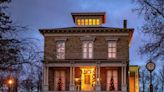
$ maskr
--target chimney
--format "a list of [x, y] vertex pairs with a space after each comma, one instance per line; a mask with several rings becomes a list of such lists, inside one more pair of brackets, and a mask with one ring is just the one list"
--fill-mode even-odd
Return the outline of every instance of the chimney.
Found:
[[127, 28], [127, 20], [124, 20], [123, 23], [123, 28]]

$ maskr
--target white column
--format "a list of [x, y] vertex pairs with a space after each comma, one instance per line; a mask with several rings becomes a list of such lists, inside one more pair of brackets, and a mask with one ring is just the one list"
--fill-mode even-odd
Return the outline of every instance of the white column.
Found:
[[126, 66], [122, 66], [122, 70], [123, 74], [122, 79], [123, 82], [122, 87], [122, 91], [127, 92], [127, 83], [126, 78], [127, 80], [127, 76], [126, 73], [127, 75], [126, 70]]
[[124, 72], [123, 74], [124, 70], [123, 72], [123, 65], [121, 68], [121, 83], [123, 86], [124, 82]]
[[100, 65], [98, 64], [96, 68], [96, 76], [97, 74], [96, 79], [96, 91], [101, 91], [100, 78]]
[[44, 65], [43, 68], [43, 92], [47, 92], [48, 90], [48, 67]]
[[73, 85], [75, 85], [75, 67], [73, 65]]
[[70, 86], [71, 86], [73, 82], [72, 81], [72, 65], [70, 68]]
[[126, 66], [124, 68], [124, 82], [125, 86], [127, 83], [126, 79], [127, 79]]
[[75, 67], [72, 65], [71, 64], [70, 71], [70, 91], [74, 91], [75, 89], [74, 77], [75, 75]]

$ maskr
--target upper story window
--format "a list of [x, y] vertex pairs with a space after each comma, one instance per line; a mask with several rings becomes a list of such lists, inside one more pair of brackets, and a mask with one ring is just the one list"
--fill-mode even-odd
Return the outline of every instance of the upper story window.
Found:
[[117, 50], [117, 45], [116, 47], [117, 42], [115, 41], [108, 41], [108, 58], [116, 58]]
[[93, 57], [93, 42], [91, 41], [84, 41], [83, 44], [83, 59], [92, 59]]
[[100, 24], [100, 19], [98, 18], [92, 18], [94, 19], [90, 18], [89, 19], [85, 18], [80, 18], [78, 19], [77, 20], [77, 25], [80, 26], [99, 26]]
[[56, 58], [59, 59], [65, 59], [65, 41], [58, 41], [56, 42], [57, 46], [56, 44], [56, 51], [57, 49], [56, 54]]

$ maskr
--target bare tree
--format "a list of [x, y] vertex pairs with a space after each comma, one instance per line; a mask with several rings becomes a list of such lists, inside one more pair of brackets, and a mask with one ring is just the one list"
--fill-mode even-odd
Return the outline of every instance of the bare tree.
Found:
[[[164, 66], [162, 67], [162, 69], [159, 70], [158, 79], [159, 79], [159, 84], [161, 84], [160, 90], [161, 92], [164, 92]], [[160, 86], [160, 85], [159, 86]]]
[[141, 84], [140, 88], [142, 92], [147, 92], [146, 89], [147, 89], [147, 85], [149, 82], [149, 74], [145, 67], [142, 67], [140, 71], [140, 80]]
[[[26, 38], [25, 39], [20, 37], [20, 31], [26, 32], [27, 31], [25, 27], [18, 26], [12, 23], [12, 21], [9, 16], [5, 13], [5, 9], [8, 8], [8, 4], [12, 1], [10, 0], [0, 0], [0, 88], [4, 85], [2, 84], [6, 84], [6, 79], [8, 79], [8, 76], [12, 76], [15, 80], [16, 79], [15, 83], [17, 83], [16, 89], [21, 85], [19, 84], [25, 85], [29, 84], [33, 87], [35, 87], [34, 82], [38, 78], [34, 78], [28, 77], [23, 81], [22, 77], [26, 77], [26, 76], [23, 75], [26, 73], [29, 75], [31, 74], [27, 71], [30, 69], [32, 71], [37, 70], [38, 66], [41, 67], [42, 67], [42, 62], [40, 62], [42, 58], [42, 55], [40, 55], [40, 50], [36, 43], [37, 41], [36, 39]], [[40, 71], [37, 76], [37, 74], [33, 74], [34, 77], [38, 77], [41, 73]], [[39, 80], [41, 80], [40, 78]], [[32, 81], [29, 81], [30, 80]], [[23, 83], [25, 84], [22, 84]]]
[[157, 59], [161, 58], [159, 59], [164, 59], [164, 0], [133, 0], [136, 1], [138, 3], [139, 7], [136, 9], [135, 9], [139, 14], [143, 14], [144, 15], [145, 23], [142, 28], [142, 32], [145, 33], [146, 36], [148, 40], [147, 41], [143, 47], [142, 46], [140, 51], [142, 55], [145, 54], [149, 54], [151, 58]]

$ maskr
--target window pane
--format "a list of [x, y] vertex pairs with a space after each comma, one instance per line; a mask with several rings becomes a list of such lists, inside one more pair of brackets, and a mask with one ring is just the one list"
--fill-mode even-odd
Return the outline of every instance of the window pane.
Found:
[[87, 58], [87, 53], [85, 52], [83, 52], [83, 58]]
[[109, 53], [112, 52], [112, 48], [108, 48], [108, 51]]
[[87, 52], [87, 48], [83, 48], [83, 52]]
[[92, 25], [92, 19], [89, 19], [89, 25]]
[[111, 58], [112, 57], [111, 53], [108, 53], [108, 57]]
[[89, 53], [89, 59], [93, 58], [92, 57], [92, 53]]
[[96, 25], [96, 21], [97, 20], [93, 19], [93, 25]]
[[84, 25], [84, 19], [81, 19], [81, 25]]
[[77, 19], [77, 24], [80, 25], [81, 23], [80, 19]]
[[100, 25], [100, 20], [98, 19], [96, 19], [96, 25]]
[[85, 42], [83, 42], [83, 47], [87, 47], [87, 43]]
[[85, 25], [88, 25], [88, 19], [85, 19]]
[[89, 42], [89, 47], [92, 47], [93, 43], [91, 42]]
[[89, 48], [89, 52], [91, 53], [93, 51], [92, 48]]
[[116, 52], [116, 48], [112, 48], [112, 52]]
[[116, 47], [116, 42], [112, 42], [112, 47]]

